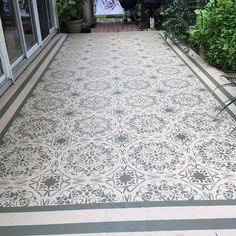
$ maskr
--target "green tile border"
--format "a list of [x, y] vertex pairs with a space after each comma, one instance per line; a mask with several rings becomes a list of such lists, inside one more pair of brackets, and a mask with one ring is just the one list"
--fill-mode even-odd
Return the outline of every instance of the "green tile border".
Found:
[[[45, 206], [14, 207], [10, 207], [0, 208], [0, 213], [7, 213], [28, 212], [56, 211], [74, 210], [91, 209], [104, 209], [127, 208], [133, 208], [156, 207], [175, 207], [182, 206], [180, 207], [191, 206], [217, 206], [236, 205], [236, 199], [234, 200], [203, 200], [181, 201], [145, 202], [130, 202], [106, 203], [84, 204], [65, 205]], [[51, 60], [38, 80], [24, 100], [4, 130], [0, 135], [0, 144], [1, 146], [1, 141], [5, 133], [9, 128], [21, 109], [24, 105], [38, 84], [57, 53], [56, 53]], [[184, 59], [182, 59], [178, 53], [174, 49], [164, 38], [160, 33], [162, 38], [172, 50], [188, 67], [197, 77], [211, 93], [222, 105], [224, 105], [222, 101], [213, 92], [209, 87]], [[217, 83], [206, 71], [204, 72], [202, 67], [196, 62], [194, 63], [212, 82]], [[190, 56], [183, 51], [177, 44], [176, 46], [187, 56], [188, 56], [191, 61], [194, 60]], [[228, 109], [228, 111], [233, 117], [236, 121], [236, 116]], [[63, 43], [62, 44], [60, 47], [62, 47]]]
[[36, 212], [57, 211], [61, 211], [82, 210], [103, 209], [107, 209], [130, 208], [140, 208], [163, 207], [175, 207], [208, 206], [232, 206], [236, 205], [236, 200], [190, 200], [188, 201], [174, 201], [140, 202], [129, 202], [105, 203], [83, 204], [60, 205], [37, 206], [19, 207], [8, 207], [0, 208], [0, 214], [3, 213], [9, 213], [30, 212]]
[[232, 218], [227, 219], [207, 219], [185, 220], [164, 220], [142, 221], [128, 221], [114, 222], [84, 223], [70, 224], [40, 225], [18, 226], [14, 226], [0, 227], [0, 235], [8, 236], [25, 235], [43, 235], [58, 234], [56, 235], [65, 234], [75, 234], [94, 233], [131, 232], [139, 232], [162, 231], [192, 230], [213, 230], [232, 229], [236, 229], [236, 219]]

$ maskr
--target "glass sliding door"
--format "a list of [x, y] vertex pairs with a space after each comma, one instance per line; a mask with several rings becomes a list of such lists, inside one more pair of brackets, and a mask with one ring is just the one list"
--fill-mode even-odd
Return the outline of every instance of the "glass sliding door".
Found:
[[49, 23], [50, 30], [54, 28], [55, 26], [53, 14], [53, 5], [52, 0], [46, 0], [47, 11]]
[[6, 78], [5, 77], [2, 61], [0, 57], [0, 59], [0, 87], [2, 83]]
[[3, 68], [1, 60], [1, 57], [0, 59], [0, 78], [3, 76], [4, 72], [3, 73]]
[[34, 30], [35, 28], [34, 23], [32, 6], [30, 1], [28, 0], [18, 0], [18, 4], [19, 8], [20, 16], [22, 24], [23, 31], [25, 43], [27, 51], [29, 51], [37, 42], [36, 35]]
[[47, 7], [47, 0], [37, 0], [37, 5], [39, 18], [40, 28], [42, 39], [43, 40], [45, 40], [50, 33], [50, 29], [48, 16]]
[[22, 43], [21, 45], [20, 34], [19, 29], [17, 23], [16, 14], [13, 0], [0, 0], [0, 14], [2, 22], [3, 31], [7, 48], [9, 59], [11, 63], [12, 64], [21, 57], [23, 56]]

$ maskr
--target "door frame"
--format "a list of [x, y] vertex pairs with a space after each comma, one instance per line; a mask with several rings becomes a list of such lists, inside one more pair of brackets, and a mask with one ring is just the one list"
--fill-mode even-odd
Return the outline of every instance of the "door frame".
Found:
[[13, 0], [13, 10], [15, 15], [16, 21], [16, 26], [19, 31], [20, 44], [22, 49], [22, 54], [17, 60], [12, 63], [10, 62], [6, 45], [4, 33], [3, 31], [1, 17], [0, 18], [0, 56], [3, 69], [3, 74], [0, 78], [0, 84], [2, 84], [5, 80], [10, 79], [14, 84], [13, 68], [14, 70], [18, 64], [25, 58], [27, 59], [31, 57], [43, 44], [43, 42], [47, 40], [53, 32], [55, 32], [59, 29], [59, 25], [58, 20], [56, 0], [51, 0], [51, 12], [53, 20], [54, 26], [50, 30], [49, 35], [43, 41], [42, 39], [39, 18], [37, 4], [37, 0], [29, 0], [32, 8], [31, 16], [33, 21], [33, 25], [32, 25], [36, 39], [36, 42], [34, 46], [28, 50], [26, 45], [23, 26], [20, 13], [19, 8], [18, 0]]
[[11, 65], [8, 54], [5, 41], [4, 33], [3, 31], [1, 17], [0, 18], [0, 54], [1, 60], [3, 71], [4, 72], [0, 79], [0, 84], [5, 80], [10, 79], [14, 84], [14, 79], [12, 71]]

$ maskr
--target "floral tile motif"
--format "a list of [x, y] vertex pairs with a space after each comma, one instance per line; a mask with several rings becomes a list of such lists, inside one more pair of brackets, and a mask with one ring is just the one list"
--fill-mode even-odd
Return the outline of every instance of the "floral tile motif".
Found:
[[140, 184], [144, 182], [144, 174], [143, 174], [140, 172], [131, 167], [127, 166], [122, 166], [120, 167], [119, 167], [113, 172], [109, 175], [107, 176], [107, 180], [106, 182], [114, 188], [116, 188], [119, 192], [124, 193], [128, 192], [129, 193], [135, 190]]
[[170, 134], [171, 139], [173, 142], [182, 146], [190, 146], [190, 144], [192, 144], [195, 139], [196, 141], [196, 135], [192, 134], [191, 134], [188, 132], [182, 129], [177, 128], [173, 130], [172, 129], [171, 136]]
[[1, 189], [0, 194], [0, 207], [20, 207], [33, 206], [37, 206], [38, 204], [37, 199], [34, 195], [32, 191], [28, 191], [25, 189], [21, 187], [8, 187], [4, 189]]
[[85, 176], [89, 177], [90, 176], [99, 176], [106, 173], [114, 168], [115, 164], [119, 162], [119, 156], [117, 152], [113, 147], [106, 144], [100, 144], [90, 143], [86, 145], [79, 145], [73, 148], [64, 153], [60, 164], [64, 171], [68, 174], [81, 177]]
[[179, 93], [181, 94], [177, 94], [172, 97], [172, 102], [177, 105], [180, 105], [182, 107], [186, 107], [184, 106], [191, 107], [196, 106], [198, 104], [202, 104], [203, 102], [203, 101], [200, 96], [195, 94], [196, 95], [194, 95], [190, 93]]
[[235, 200], [236, 196], [236, 180], [230, 180], [220, 185], [219, 186], [217, 192], [216, 190], [217, 195], [216, 198], [220, 200], [224, 200], [226, 199], [231, 200]]
[[55, 117], [51, 116], [36, 116], [34, 117], [25, 118], [21, 119], [17, 119], [14, 124], [15, 125], [10, 128], [9, 132], [12, 137], [19, 140], [37, 140], [42, 139], [48, 136], [50, 136], [60, 131], [62, 127], [62, 121], [59, 119]]
[[221, 134], [225, 132], [231, 126], [229, 126], [227, 121], [223, 122], [223, 121], [222, 117], [217, 118], [213, 115], [212, 115], [207, 112], [198, 112], [195, 111], [187, 113], [181, 114], [179, 121], [181, 125], [181, 127], [192, 132], [204, 134]]
[[220, 182], [220, 177], [217, 172], [206, 169], [199, 165], [195, 165], [191, 164], [193, 165], [189, 165], [184, 171], [180, 172], [180, 176], [181, 176], [183, 180], [187, 182], [193, 186], [197, 187], [197, 188], [202, 190], [206, 189], [207, 190], [211, 190], [216, 185], [219, 180]]
[[138, 192], [136, 193], [135, 200], [138, 201], [165, 201], [184, 200], [201, 200], [204, 198], [190, 185], [180, 183], [182, 182], [177, 182], [170, 180], [163, 180], [159, 182], [152, 182], [140, 188]]
[[44, 98], [39, 100], [38, 98], [36, 99], [31, 99], [25, 106], [25, 107], [29, 112], [33, 112], [33, 114], [36, 114], [41, 112], [46, 113], [51, 113], [55, 112], [59, 110], [65, 106], [65, 102], [63, 99], [59, 98], [55, 98], [51, 96], [52, 97]]
[[160, 174], [164, 174], [173, 172], [173, 171], [181, 169], [186, 163], [186, 158], [182, 150], [177, 146], [171, 143], [160, 141], [159, 142], [155, 141], [142, 142], [136, 143], [130, 147], [127, 153], [128, 155], [128, 160], [138, 169], [149, 173]]
[[138, 107], [143, 109], [154, 106], [157, 102], [156, 98], [153, 96], [147, 95], [143, 95], [143, 94], [141, 95], [137, 95], [129, 97], [125, 100], [127, 100], [127, 105], [133, 107]]
[[123, 154], [123, 149], [121, 148], [125, 148], [134, 142], [138, 138], [134, 135], [131, 135], [131, 134], [122, 130], [120, 130], [107, 137], [107, 141], [112, 143], [115, 146], [121, 149], [121, 150]]
[[30, 187], [36, 191], [39, 195], [43, 197], [47, 196], [50, 197], [54, 195], [58, 192], [61, 191], [70, 184], [69, 179], [70, 181], [70, 178], [64, 174], [58, 169], [52, 169], [48, 171], [43, 173], [42, 175], [31, 180]]
[[108, 203], [119, 202], [120, 200], [112, 188], [110, 188], [104, 185], [97, 184], [93, 185], [87, 184], [83, 186], [79, 185], [78, 185], [74, 187], [70, 187], [69, 189], [62, 191], [58, 197], [54, 200], [52, 204], [55, 205], [61, 205], [80, 204], [85, 204], [104, 203]]
[[110, 133], [115, 128], [116, 124], [113, 119], [111, 119], [99, 116], [89, 116], [91, 117], [87, 117], [79, 119], [72, 120], [69, 125], [69, 128], [70, 132], [76, 136], [83, 137], [101, 137], [105, 135]]
[[84, 89], [86, 89], [90, 91], [101, 91], [106, 90], [110, 88], [110, 83], [109, 83], [105, 81], [96, 81], [92, 82], [93, 81], [89, 82], [86, 85], [85, 83]]
[[69, 70], [59, 70], [57, 69], [51, 73], [51, 75], [52, 77], [61, 79], [65, 79], [69, 77], [73, 77], [74, 73], [73, 71]]
[[50, 149], [44, 146], [38, 146], [27, 144], [29, 145], [18, 146], [14, 146], [5, 150], [0, 156], [0, 180], [19, 180], [26, 179], [35, 175], [39, 174], [43, 171], [49, 167], [52, 162], [53, 158], [52, 153]]
[[236, 200], [236, 123], [226, 110], [217, 116], [221, 106], [193, 73], [162, 39], [158, 32], [129, 32], [131, 33], [87, 34], [74, 34], [69, 36], [33, 91], [0, 142], [0, 207], [54, 206], [59, 205], [107, 203], [132, 202], [186, 201], [205, 200]]
[[109, 106], [110, 106], [110, 99], [105, 97], [99, 96], [94, 96], [92, 97], [88, 97], [81, 100], [78, 108], [94, 110], [95, 111], [101, 109], [103, 109]]
[[59, 133], [54, 136], [51, 140], [50, 139], [46, 141], [52, 142], [51, 143], [51, 147], [52, 147], [56, 150], [62, 150], [73, 144], [76, 144], [77, 139], [72, 136], [68, 133], [64, 133], [66, 132], [62, 133]]
[[232, 174], [236, 173], [236, 143], [226, 138], [213, 138], [207, 141], [203, 140], [202, 140], [195, 144], [193, 152], [196, 159], [204, 165], [214, 170], [216, 170], [220, 171], [224, 173], [232, 173]]
[[162, 133], [166, 132], [172, 128], [172, 125], [164, 118], [157, 117], [159, 116], [155, 114], [148, 114], [148, 115], [144, 113], [139, 115], [134, 114], [133, 116], [129, 118], [125, 121], [125, 125], [128, 130], [130, 130], [130, 132], [143, 135], [147, 134], [148, 135], [162, 134]]
[[147, 81], [141, 80], [131, 80], [133, 81], [126, 82], [124, 83], [124, 87], [128, 89], [134, 90], [138, 90], [147, 89], [150, 85], [151, 84]]

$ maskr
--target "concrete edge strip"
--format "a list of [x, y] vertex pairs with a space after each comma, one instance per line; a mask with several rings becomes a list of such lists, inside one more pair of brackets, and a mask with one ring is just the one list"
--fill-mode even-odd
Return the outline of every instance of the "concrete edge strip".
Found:
[[115, 209], [104, 209], [88, 210], [66, 211], [33, 212], [23, 213], [6, 213], [0, 214], [0, 227], [15, 226], [40, 225], [44, 225], [51, 224], [49, 225], [86, 223], [107, 222], [140, 221], [165, 220], [178, 220], [215, 219], [215, 218], [222, 219], [236, 218], [236, 206], [220, 206], [202, 207], [197, 206], [193, 207], [176, 207], [162, 208], [158, 207], [148, 208], [137, 208]]
[[236, 205], [236, 200], [195, 200], [191, 201], [189, 200], [183, 201], [179, 201], [175, 200], [177, 201], [170, 201], [148, 202], [130, 202], [104, 203], [84, 204], [64, 205], [42, 206], [15, 207], [8, 207], [0, 208], [0, 214], [3, 213], [12, 213], [31, 212], [35, 212], [56, 211], [77, 210], [100, 209], [106, 209], [127, 208], [144, 208], [149, 207], [147, 208], [158, 207], [165, 207], [163, 208], [177, 206], [183, 207], [192, 206], [232, 206]]
[[[165, 38], [161, 32], [160, 35], [162, 38], [167, 44], [175, 53], [190, 69], [198, 78], [223, 107], [225, 106], [225, 102], [233, 98], [233, 95], [228, 92], [224, 87], [222, 84], [221, 84], [211, 75], [196, 61], [188, 54], [184, 52], [183, 48], [179, 45], [175, 43], [174, 43], [170, 40]], [[236, 107], [234, 104], [230, 104], [232, 105], [226, 109], [232, 117], [236, 120]], [[219, 88], [218, 91], [213, 91], [217, 88]]]
[[228, 219], [211, 219], [181, 220], [171, 220], [137, 221], [108, 222], [84, 223], [70, 224], [48, 225], [50, 224], [44, 225], [16, 226], [4, 227], [0, 227], [0, 235], [8, 236], [15, 235], [33, 235], [68, 234], [100, 233], [119, 232], [140, 232], [163, 231], [188, 230], [204, 230], [215, 229], [213, 230], [222, 229], [236, 229], [236, 218], [230, 218]]
[[67, 36], [66, 35], [62, 35], [62, 36], [57, 43], [50, 51], [47, 55], [47, 57], [42, 59], [42, 62], [40, 66], [36, 67], [36, 70], [33, 70], [33, 74], [29, 74], [31, 75], [27, 81], [27, 83], [24, 87], [20, 92], [18, 96], [14, 98], [14, 101], [6, 111], [1, 118], [0, 137], [0, 142], [7, 131], [17, 115], [18, 111], [22, 108], [28, 98], [30, 94], [34, 89], [37, 85], [40, 79], [48, 67], [60, 48], [63, 44]]

